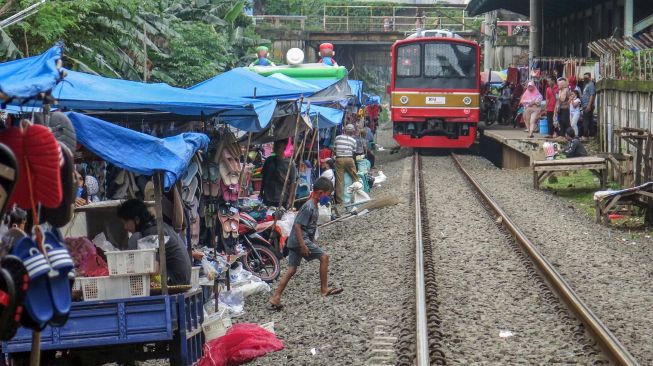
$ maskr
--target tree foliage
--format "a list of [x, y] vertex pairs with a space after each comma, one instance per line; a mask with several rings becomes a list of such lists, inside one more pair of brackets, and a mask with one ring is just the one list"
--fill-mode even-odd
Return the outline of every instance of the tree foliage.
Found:
[[[58, 0], [48, 2], [39, 8], [38, 12], [17, 24], [0, 31], [0, 61], [37, 54], [50, 47], [61, 38], [65, 43], [65, 65], [69, 68], [97, 74], [134, 80], [143, 80], [145, 68], [151, 81], [161, 81], [181, 86], [188, 86], [212, 76], [219, 72], [245, 63], [245, 58], [253, 53], [253, 48], [260, 40], [253, 31], [250, 19], [243, 14], [244, 0]], [[0, 18], [5, 18], [33, 4], [37, 0], [0, 0]]]

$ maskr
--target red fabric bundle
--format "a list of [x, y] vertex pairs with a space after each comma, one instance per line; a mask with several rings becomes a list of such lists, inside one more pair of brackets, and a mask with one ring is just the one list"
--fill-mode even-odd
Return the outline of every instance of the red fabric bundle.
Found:
[[204, 355], [197, 365], [202, 366], [227, 366], [238, 365], [255, 359], [268, 353], [282, 350], [284, 347], [283, 343], [272, 333], [256, 324], [243, 323], [233, 325], [224, 335], [205, 344], [204, 349]]
[[14, 154], [19, 166], [19, 174], [14, 193], [10, 198], [7, 207], [11, 207], [15, 203], [21, 208], [28, 210], [32, 209], [32, 201], [30, 197], [30, 183], [35, 205], [39, 203], [48, 208], [57, 208], [62, 201], [61, 168], [62, 157], [60, 147], [54, 136], [47, 127], [40, 125], [23, 125], [23, 127], [12, 127], [0, 132], [0, 142], [8, 146]]

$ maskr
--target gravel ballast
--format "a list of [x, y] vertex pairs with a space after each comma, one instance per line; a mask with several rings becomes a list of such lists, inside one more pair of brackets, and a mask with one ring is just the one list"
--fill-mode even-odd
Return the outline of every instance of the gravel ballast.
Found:
[[[284, 342], [285, 349], [256, 360], [256, 365], [362, 365], [376, 355], [372, 340], [379, 331], [388, 337], [396, 337], [401, 313], [412, 310], [402, 308], [402, 301], [413, 293], [414, 280], [412, 251], [414, 247], [412, 219], [408, 198], [411, 191], [410, 159], [403, 155], [389, 155], [385, 152], [380, 154], [377, 165], [388, 177], [388, 182], [370, 193], [373, 197], [394, 196], [400, 198], [402, 202], [397, 205], [373, 211], [366, 215], [329, 226], [320, 230], [319, 243], [330, 256], [329, 285], [345, 288], [342, 294], [322, 299], [319, 293], [318, 261], [303, 262], [281, 298], [286, 308], [279, 312], [271, 312], [265, 308], [270, 294], [254, 295], [246, 299], [245, 314], [234, 321], [262, 323], [274, 321], [277, 336]], [[392, 357], [394, 350], [391, 344], [386, 349], [389, 356], [385, 364], [394, 364]]]
[[500, 170], [484, 159], [476, 156], [462, 156], [463, 164], [499, 203], [568, 281], [580, 296], [642, 365], [653, 365], [653, 292], [651, 288], [651, 278], [653, 274], [653, 242], [642, 235], [638, 237], [625, 232], [611, 229], [593, 222], [587, 213], [577, 205], [543, 190], [535, 190], [532, 186], [532, 173], [530, 169], [510, 170]]
[[461, 365], [476, 364], [591, 364], [595, 359], [582, 351], [584, 344], [575, 340], [573, 329], [575, 322], [565, 322], [557, 311], [561, 307], [557, 301], [547, 301], [548, 290], [540, 290], [538, 280], [528, 275], [528, 271], [520, 256], [513, 248], [512, 242], [487, 213], [460, 174], [456, 170], [450, 157], [423, 157], [424, 187], [427, 199], [430, 228], [438, 286], [445, 354], [448, 363]]

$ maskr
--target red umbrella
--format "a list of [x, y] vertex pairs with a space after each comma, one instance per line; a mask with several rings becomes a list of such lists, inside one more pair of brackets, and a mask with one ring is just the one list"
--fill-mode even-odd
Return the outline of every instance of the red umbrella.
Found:
[[9, 201], [9, 207], [14, 204], [24, 209], [36, 209], [39, 203], [48, 208], [55, 208], [60, 205], [62, 198], [62, 187], [60, 178], [62, 157], [60, 147], [53, 135], [47, 127], [40, 125], [32, 125], [26, 122], [22, 122], [20, 127], [12, 127], [0, 132], [0, 143], [4, 143], [13, 151], [19, 166], [19, 174], [15, 190]]

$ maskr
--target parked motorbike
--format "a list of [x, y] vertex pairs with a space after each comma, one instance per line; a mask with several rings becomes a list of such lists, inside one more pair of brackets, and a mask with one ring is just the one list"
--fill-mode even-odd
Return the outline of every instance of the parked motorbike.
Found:
[[220, 224], [220, 229], [221, 233], [219, 242], [223, 251], [228, 254], [235, 254], [239, 243], [246, 254], [241, 257], [240, 261], [244, 268], [261, 279], [266, 282], [272, 282], [278, 278], [280, 273], [280, 263], [276, 254], [272, 251], [270, 242], [257, 232], [257, 222], [249, 215], [240, 211], [238, 207], [228, 204], [221, 204], [218, 209], [218, 217]]
[[274, 235], [270, 234], [270, 227], [275, 223], [271, 221], [259, 223], [249, 215], [245, 213], [240, 213], [240, 220], [238, 230], [240, 243], [247, 252], [247, 255], [242, 257], [242, 263], [244, 268], [251, 272], [265, 282], [272, 282], [278, 278], [280, 274], [280, 264], [278, 255], [275, 249], [280, 251], [278, 240], [274, 240]]
[[486, 125], [489, 126], [493, 124], [498, 121], [499, 111], [501, 106], [501, 102], [497, 96], [487, 94], [483, 96], [481, 108], [481, 119], [484, 119]]

